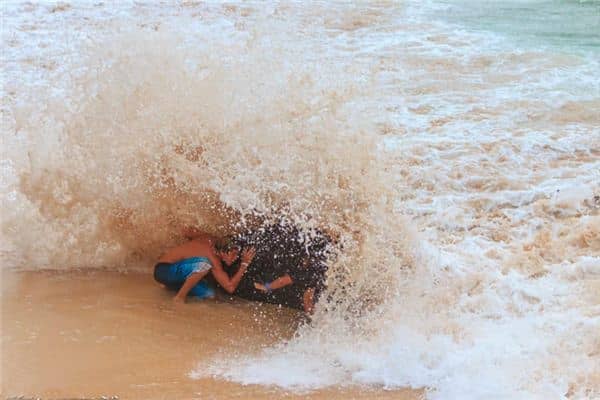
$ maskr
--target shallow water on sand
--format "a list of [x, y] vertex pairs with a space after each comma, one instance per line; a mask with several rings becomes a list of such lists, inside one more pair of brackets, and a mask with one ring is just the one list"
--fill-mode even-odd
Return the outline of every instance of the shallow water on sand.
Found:
[[60, 273], [47, 271], [25, 272], [3, 271], [2, 276], [2, 357], [1, 372], [3, 397], [19, 396], [49, 398], [93, 398], [103, 396], [117, 396], [122, 399], [257, 399], [282, 398], [343, 399], [352, 398], [415, 399], [420, 392], [407, 390], [387, 391], [353, 388], [333, 388], [306, 393], [294, 394], [273, 387], [253, 385], [245, 386], [215, 378], [191, 379], [189, 372], [213, 358], [224, 358], [239, 352], [254, 353], [264, 347], [292, 336], [296, 326], [304, 321], [302, 315], [288, 309], [224, 298], [211, 301], [189, 301], [184, 305], [174, 305], [171, 301], [173, 295], [154, 282], [149, 274], [96, 271]]

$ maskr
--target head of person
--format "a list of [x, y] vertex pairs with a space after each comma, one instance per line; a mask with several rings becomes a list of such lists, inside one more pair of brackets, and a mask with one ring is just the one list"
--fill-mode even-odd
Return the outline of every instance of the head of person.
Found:
[[233, 237], [226, 237], [217, 241], [215, 245], [215, 249], [217, 254], [221, 259], [225, 265], [230, 266], [240, 257], [241, 247], [235, 241]]

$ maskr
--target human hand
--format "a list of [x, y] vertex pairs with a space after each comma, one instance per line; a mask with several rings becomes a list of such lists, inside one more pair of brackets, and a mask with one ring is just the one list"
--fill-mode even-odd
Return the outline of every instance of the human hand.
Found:
[[253, 259], [256, 253], [256, 249], [254, 247], [250, 247], [243, 250], [241, 256], [241, 264], [249, 265]]
[[255, 281], [254, 286], [257, 290], [264, 292], [267, 292], [267, 289], [264, 284], [263, 284], [256, 282]]

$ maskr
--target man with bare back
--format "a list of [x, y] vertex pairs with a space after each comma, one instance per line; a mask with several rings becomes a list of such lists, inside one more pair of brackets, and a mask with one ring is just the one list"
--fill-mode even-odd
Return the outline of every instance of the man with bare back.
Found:
[[[248, 248], [240, 253], [240, 247], [227, 240], [218, 240], [213, 236], [198, 232], [191, 235], [192, 240], [166, 251], [159, 259], [154, 269], [154, 279], [168, 288], [178, 291], [173, 301], [183, 303], [188, 294], [201, 298], [209, 298], [214, 297], [214, 291], [206, 281], [201, 281], [209, 272], [225, 291], [231, 294], [235, 291], [255, 254], [254, 248]], [[235, 262], [240, 257], [240, 267], [231, 278], [223, 269], [222, 262], [229, 266]]]

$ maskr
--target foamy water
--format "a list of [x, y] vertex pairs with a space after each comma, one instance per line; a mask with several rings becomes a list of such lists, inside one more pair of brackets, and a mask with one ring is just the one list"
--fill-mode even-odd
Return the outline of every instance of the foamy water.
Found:
[[[562, 36], [586, 38], [584, 42], [545, 39], [544, 34], [506, 30], [510, 9], [496, 25], [472, 23], [490, 12], [458, 2], [416, 2], [235, 4], [183, 2], [172, 5], [133, 3], [38, 4], [14, 3], [3, 7], [2, 164], [2, 223], [4, 266], [20, 268], [143, 268], [179, 236], [181, 225], [193, 223], [222, 234], [255, 215], [286, 214], [304, 226], [322, 226], [340, 235], [345, 247], [329, 271], [329, 301], [320, 301], [312, 324], [301, 328], [294, 339], [258, 354], [237, 354], [190, 372], [191, 376], [214, 375], [241, 382], [281, 386], [300, 391], [332, 385], [374, 385], [386, 388], [427, 387], [429, 399], [479, 398], [593, 398], [600, 395], [600, 130], [600, 55], [593, 29]], [[582, 13], [577, 3], [560, 2], [561, 11]], [[582, 3], [591, 14], [598, 10], [594, 3]], [[533, 3], [517, 3], [527, 8], [536, 15]], [[594, 27], [593, 16], [580, 25]]]

